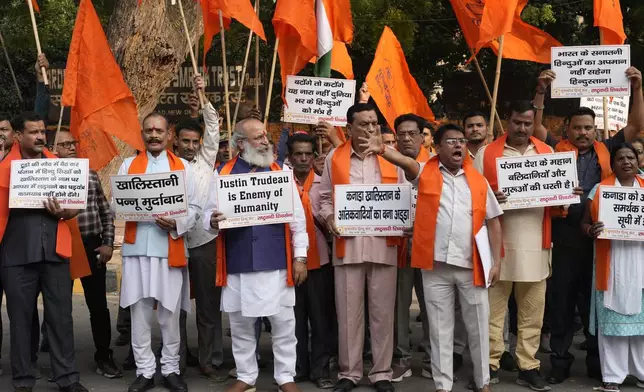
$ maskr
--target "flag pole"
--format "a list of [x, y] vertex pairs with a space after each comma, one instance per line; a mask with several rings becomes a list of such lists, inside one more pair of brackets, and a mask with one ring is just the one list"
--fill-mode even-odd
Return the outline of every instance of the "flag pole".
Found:
[[[33, 6], [31, 0], [26, 0], [29, 8], [33, 31], [35, 39], [38, 56], [42, 53], [41, 46], [38, 33]], [[46, 86], [50, 85], [49, 84], [48, 79], [45, 68], [41, 67], [43, 77], [43, 81]]]
[[[259, 36], [256, 36], [255, 45], [255, 105], [258, 110], [260, 108], [259, 85], [259, 71], [260, 47]], [[260, 0], [256, 0], [255, 7], [259, 19], [260, 9]]]
[[233, 117], [233, 128], [235, 127], [241, 100], [245, 78], [249, 56], [252, 42], [253, 32], [252, 28], [249, 33], [249, 36], [243, 64], [242, 71], [242, 75], [241, 82], [239, 88], [237, 100]]
[[[504, 35], [501, 35], [499, 39], [499, 46], [497, 58], [497, 62], [495, 74], [495, 80], [493, 90], [491, 105], [491, 112], [490, 119], [495, 118], [496, 112], [496, 104], [498, 96], [498, 88], [500, 79], [502, 59], [503, 48], [504, 42]], [[493, 141], [494, 135], [494, 121], [490, 121], [490, 125], [488, 128], [488, 133], [487, 137], [489, 142]]]
[[[182, 4], [182, 0], [178, 0], [178, 3], [184, 29], [188, 44], [189, 53], [190, 55], [193, 68], [195, 74], [199, 74], [197, 64], [195, 58], [195, 54], [193, 50], [192, 40], [191, 40]], [[205, 99], [203, 94], [203, 90], [198, 92], [201, 107], [205, 107]]]
[[[603, 111], [604, 133], [604, 138], [605, 140], [609, 139], [610, 135], [609, 124], [608, 101], [608, 97], [604, 96], [602, 100], [603, 104]], [[604, 45], [604, 39], [603, 32], [600, 28], [600, 45]]]
[[62, 101], [61, 101], [59, 117], [56, 132], [55, 134], [53, 148], [55, 152], [58, 144], [59, 136], [59, 135], [62, 123], [63, 114], [64, 110], [64, 106], [62, 105]]
[[5, 57], [7, 61], [8, 67], [10, 71], [13, 81], [18, 97], [18, 98], [21, 103], [23, 102], [23, 98], [22, 98], [20, 89], [11, 63], [3, 38], [2, 34], [0, 32], [0, 43], [2, 46]]
[[[473, 61], [475, 65], [480, 78], [483, 84], [487, 97], [491, 104], [492, 100], [492, 96], [490, 92], [484, 76], [480, 67], [476, 54], [472, 51], [473, 57]], [[496, 120], [498, 125], [500, 129], [503, 129], [502, 123], [499, 114], [498, 116], [498, 111], [494, 111], [497, 113], [493, 119], [490, 119], [491, 122]]]
[[278, 54], [279, 38], [276, 38], [273, 56], [270, 76], [267, 95], [266, 101], [266, 105], [264, 119], [264, 125], [267, 126], [268, 122], [268, 114], [269, 116], [271, 97], [275, 71], [277, 55]]
[[221, 10], [219, 10], [219, 16], [221, 44], [222, 55], [223, 69], [223, 73], [224, 91], [225, 95], [224, 100], [225, 104], [227, 127], [228, 131], [229, 143], [229, 159], [232, 159], [232, 150], [231, 146], [232, 138], [232, 131], [230, 114], [229, 93], [229, 84], [227, 68], [226, 46], [225, 43], [225, 30], [223, 20], [223, 14]]

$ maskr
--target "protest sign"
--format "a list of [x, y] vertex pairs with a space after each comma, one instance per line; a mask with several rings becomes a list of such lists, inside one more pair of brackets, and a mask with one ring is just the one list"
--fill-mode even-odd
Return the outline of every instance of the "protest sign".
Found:
[[599, 202], [599, 221], [604, 222], [604, 228], [599, 237], [605, 239], [632, 240], [639, 241], [644, 241], [644, 189], [631, 187], [601, 186], [595, 197], [600, 197]]
[[625, 74], [626, 69], [630, 66], [630, 45], [602, 45], [600, 46], [580, 46], [552, 47], [552, 59], [551, 68], [556, 74], [556, 78], [552, 84], [551, 98], [569, 98], [589, 96], [630, 96], [630, 83]]
[[355, 80], [335, 79], [288, 75], [285, 92], [284, 121], [293, 123], [316, 124], [321, 121], [325, 121], [335, 126], [345, 126], [347, 122], [346, 115], [348, 110], [354, 103], [355, 88], [356, 84]]
[[497, 173], [499, 189], [507, 196], [507, 202], [501, 205], [504, 210], [575, 204], [580, 203], [580, 197], [573, 194], [573, 190], [578, 182], [577, 176], [576, 159], [573, 151], [558, 153], [502, 158], [497, 158]]
[[218, 209], [226, 219], [218, 223], [221, 229], [294, 222], [294, 208], [293, 177], [291, 171], [269, 171], [271, 172], [252, 173], [235, 175], [219, 176], [216, 180], [216, 187], [218, 203]]
[[184, 171], [173, 171], [164, 173], [129, 175], [117, 175], [110, 178], [116, 218], [128, 221], [153, 221], [157, 218], [162, 217], [172, 219], [188, 216], [188, 198]]
[[[610, 96], [607, 101], [609, 117], [608, 120], [610, 130], [621, 130], [627, 125], [629, 110], [629, 96]], [[584, 97], [580, 99], [580, 106], [591, 108], [595, 113], [595, 126], [599, 129], [604, 129], [603, 102], [603, 97]]]
[[27, 160], [15, 160], [11, 162], [11, 171], [9, 199], [9, 208], [44, 208], [43, 203], [50, 197], [55, 197], [59, 203], [61, 207], [71, 209], [86, 209], [89, 168], [89, 161], [85, 159], [29, 159]]
[[410, 184], [389, 184], [361, 185], [352, 184], [348, 185], [336, 185], [334, 189], [334, 207], [335, 225], [342, 236], [402, 236], [404, 230], [412, 227], [412, 190]]

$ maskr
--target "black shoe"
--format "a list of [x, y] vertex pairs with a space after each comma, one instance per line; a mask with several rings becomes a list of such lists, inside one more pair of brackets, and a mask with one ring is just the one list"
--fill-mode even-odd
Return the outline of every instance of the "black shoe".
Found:
[[505, 351], [502, 355], [500, 359], [500, 368], [504, 370], [504, 371], [513, 372], [517, 372], [519, 369], [517, 364], [514, 358], [509, 352]]
[[528, 387], [535, 391], [549, 391], [552, 389], [545, 380], [541, 376], [538, 369], [532, 369], [527, 371], [519, 370], [519, 374], [516, 383], [519, 385]]
[[18, 387], [13, 390], [16, 392], [32, 392], [32, 388], [28, 387]]
[[453, 373], [456, 373], [463, 365], [463, 357], [462, 355], [457, 353], [453, 353]]
[[128, 345], [130, 342], [130, 335], [128, 334], [121, 334], [116, 338], [115, 343], [115, 345], [120, 347]]
[[59, 390], [61, 392], [89, 392], [88, 389], [78, 382], [76, 382], [66, 387], [60, 387]]
[[498, 368], [497, 370], [493, 370], [490, 366], [489, 370], [490, 376], [490, 384], [497, 384], [499, 383], [498, 372]]
[[550, 384], [558, 384], [563, 383], [568, 377], [569, 379], [569, 369], [558, 367], [553, 367], [550, 371], [549, 375], [547, 376], [546, 381]]
[[132, 350], [130, 350], [127, 356], [122, 365], [123, 370], [132, 370], [136, 369], [136, 364]]
[[357, 386], [351, 380], [347, 379], [340, 379], [333, 390], [333, 392], [348, 392], [355, 388]]
[[120, 368], [116, 364], [111, 354], [108, 359], [104, 360], [98, 360], [96, 364], [96, 373], [109, 379], [118, 378], [122, 377], [122, 372]]
[[386, 380], [382, 380], [373, 384], [376, 390], [376, 392], [395, 392], [395, 389], [393, 385], [390, 381]]
[[181, 377], [175, 373], [172, 373], [165, 377], [164, 378], [164, 386], [168, 389], [173, 392], [187, 392], [188, 390], [187, 385]]
[[145, 392], [155, 387], [154, 379], [148, 379], [141, 375], [128, 387], [128, 392]]

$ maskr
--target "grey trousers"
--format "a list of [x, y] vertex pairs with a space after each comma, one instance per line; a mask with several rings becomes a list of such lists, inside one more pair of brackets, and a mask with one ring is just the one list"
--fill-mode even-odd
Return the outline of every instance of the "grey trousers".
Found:
[[217, 248], [215, 238], [213, 240], [201, 246], [189, 250], [189, 274], [196, 305], [196, 318], [199, 350], [198, 354], [199, 362], [202, 367], [212, 364], [220, 367], [223, 363], [223, 350], [222, 319], [220, 307], [221, 293], [221, 288], [215, 285], [216, 275]]
[[49, 336], [51, 368], [55, 382], [61, 389], [79, 381], [79, 375], [75, 367], [75, 359], [72, 312], [72, 285], [68, 263], [52, 262], [41, 262], [20, 266], [2, 267], [2, 280], [7, 300], [7, 309], [10, 321], [10, 334], [11, 348], [10, 353], [14, 388], [23, 387], [33, 388], [36, 382], [32, 365], [33, 345], [34, 312], [37, 312], [37, 296], [42, 290], [44, 305], [44, 318]]

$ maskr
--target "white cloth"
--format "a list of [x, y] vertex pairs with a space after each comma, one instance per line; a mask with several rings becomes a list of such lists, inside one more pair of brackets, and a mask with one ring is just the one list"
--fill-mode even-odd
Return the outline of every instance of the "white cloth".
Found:
[[[220, 138], [219, 127], [219, 117], [216, 110], [209, 101], [204, 108], [203, 115], [205, 126], [205, 132], [203, 138], [203, 143], [197, 155], [190, 163], [194, 174], [195, 188], [198, 203], [203, 210], [208, 196], [208, 188], [210, 184], [212, 175], [216, 176], [217, 172], [214, 169], [216, 161]], [[197, 224], [186, 234], [188, 248], [195, 248], [203, 245], [213, 240], [217, 235], [217, 233], [207, 232], [201, 224]]]
[[[447, 263], [459, 267], [472, 269], [472, 199], [470, 189], [462, 168], [455, 176], [440, 163], [438, 164], [442, 174], [443, 182], [436, 225], [436, 231], [434, 249], [434, 260]], [[486, 202], [486, 219], [492, 219], [504, 214], [494, 195], [488, 183]], [[418, 186], [425, 163], [420, 163], [419, 174], [416, 179], [410, 181], [412, 185]]]
[[295, 287], [287, 287], [287, 270], [283, 270], [254, 272], [237, 274], [228, 274], [226, 286], [222, 288], [221, 310], [228, 313], [239, 312], [245, 317], [267, 317], [275, 315], [284, 307], [293, 307], [295, 303]]
[[633, 375], [639, 380], [644, 380], [644, 336], [607, 336], [600, 332], [598, 338], [600, 359], [603, 382], [622, 384], [628, 375]]
[[162, 307], [172, 312], [179, 307], [187, 312], [191, 312], [189, 276], [187, 268], [168, 268], [168, 260], [164, 258], [149, 257], [141, 256], [137, 257], [125, 256], [122, 263], [122, 282], [120, 298], [120, 306], [125, 308], [145, 298], [151, 298], [157, 300]]
[[[293, 307], [282, 307], [279, 312], [269, 317], [272, 327], [272, 347], [274, 358], [274, 378], [279, 386], [293, 381], [296, 374], [296, 346], [297, 340], [295, 336], [295, 319]], [[255, 385], [259, 372], [256, 355], [256, 346], [255, 327], [256, 317], [245, 317], [239, 312], [229, 313], [232, 343], [232, 349], [237, 371], [237, 379], [249, 385]]]
[[137, 368], [137, 376], [143, 375], [146, 379], [152, 379], [155, 375], [157, 366], [156, 359], [151, 347], [151, 326], [155, 313], [160, 326], [163, 345], [162, 349], [161, 370], [164, 377], [172, 373], [180, 374], [180, 312], [178, 308], [170, 310], [160, 307], [155, 312], [154, 307], [155, 301], [151, 298], [143, 298], [130, 306], [132, 326], [131, 344]]

